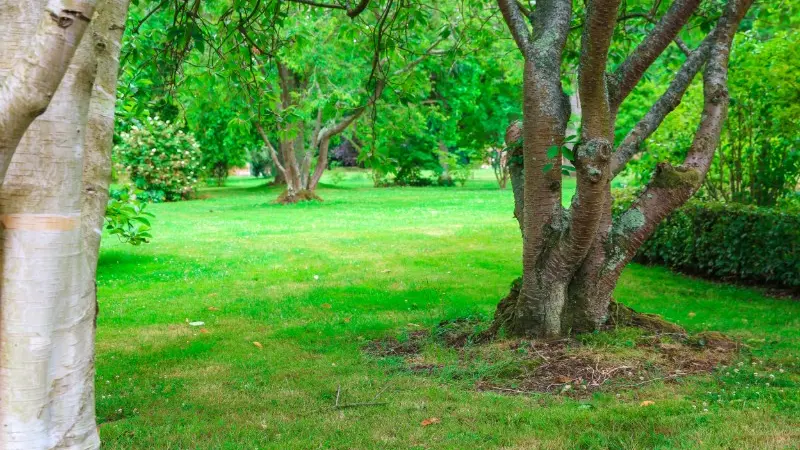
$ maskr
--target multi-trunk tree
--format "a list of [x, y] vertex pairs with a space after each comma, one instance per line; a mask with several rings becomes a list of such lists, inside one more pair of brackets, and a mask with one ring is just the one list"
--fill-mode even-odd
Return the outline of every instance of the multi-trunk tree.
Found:
[[0, 201], [2, 276], [0, 295], [0, 448], [9, 450], [70, 449], [93, 449], [99, 447], [94, 408], [94, 328], [96, 309], [95, 272], [108, 191], [119, 46], [128, 6], [128, 0], [70, 1], [27, 0], [23, 1], [0, 1], [0, 129], [0, 150], [2, 154]]
[[[710, 31], [692, 51], [677, 35], [697, 12], [701, 0], [675, 0], [654, 20], [655, 24], [618, 67], [609, 70], [609, 52], [617, 23], [627, 19], [620, 11], [621, 0], [589, 0], [575, 14], [572, 0], [538, 0], [533, 6], [513, 0], [498, 0], [499, 7], [524, 60], [524, 80], [523, 121], [508, 128], [505, 140], [518, 156], [510, 158], [516, 215], [523, 237], [523, 275], [520, 283], [515, 283], [510, 293], [498, 306], [494, 326], [515, 335], [550, 337], [597, 329], [608, 320], [613, 290], [623, 269], [661, 220], [695, 193], [708, 171], [728, 109], [727, 76], [729, 55], [734, 34], [753, 0], [727, 0]], [[617, 217], [612, 217], [611, 182], [677, 105], [696, 75], [702, 73], [704, 105], [692, 142], [680, 164], [659, 163], [651, 180], [631, 207]], [[619, 108], [651, 66], [673, 41], [687, 52], [686, 59], [663, 94], [617, 146], [614, 137]], [[563, 87], [566, 45], [572, 28], [582, 28], [577, 65], [581, 120], [578, 142], [570, 151], [564, 151], [571, 104]], [[576, 169], [577, 191], [569, 208], [562, 207], [562, 156], [568, 156]]]
[[[413, 70], [428, 56], [442, 53], [449, 35], [438, 32], [451, 24], [438, 12], [433, 13], [439, 23], [429, 32], [421, 25], [416, 26], [420, 32], [411, 37], [399, 35], [398, 23], [408, 23], [407, 15], [415, 10], [388, 2], [370, 11], [375, 18], [374, 22], [352, 22], [328, 11], [310, 11], [302, 18], [280, 27], [279, 32], [283, 34], [281, 47], [271, 52], [259, 37], [242, 28], [239, 44], [249, 48], [247, 60], [239, 61], [238, 74], [250, 74], [241, 82], [250, 101], [252, 121], [270, 152], [275, 166], [286, 183], [286, 191], [280, 197], [280, 202], [289, 203], [317, 198], [315, 191], [328, 165], [330, 141], [345, 132], [379, 100], [388, 86], [399, 88], [414, 77]], [[311, 45], [315, 46], [315, 52], [308, 51]]]

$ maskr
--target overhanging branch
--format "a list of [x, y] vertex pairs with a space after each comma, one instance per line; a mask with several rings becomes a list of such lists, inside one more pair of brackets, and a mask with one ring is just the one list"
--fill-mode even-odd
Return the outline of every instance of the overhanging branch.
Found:
[[[611, 102], [612, 110], [616, 111], [624, 99], [629, 95], [646, 71], [658, 57], [677, 36], [680, 30], [692, 15], [699, 5], [700, 0], [675, 0], [668, 10], [656, 24], [653, 29], [620, 66], [613, 75], [614, 82], [612, 91]], [[648, 20], [652, 20], [652, 16], [644, 15]]]
[[611, 166], [612, 176], [619, 174], [633, 156], [640, 152], [644, 141], [655, 132], [668, 115], [672, 111], [679, 105], [689, 86], [708, 58], [714, 39], [714, 33], [710, 33], [696, 50], [692, 52], [677, 73], [667, 89], [646, 114], [628, 134], [619, 146], [613, 156]]

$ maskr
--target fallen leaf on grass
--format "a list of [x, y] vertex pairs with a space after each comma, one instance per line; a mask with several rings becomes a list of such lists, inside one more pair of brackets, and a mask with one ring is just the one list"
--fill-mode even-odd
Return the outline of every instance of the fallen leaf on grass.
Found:
[[653, 401], [647, 400], [640, 402], [640, 406], [643, 407], [654, 405], [656, 403]]
[[344, 323], [349, 323], [351, 322], [351, 318], [350, 317], [346, 317], [343, 319]]
[[253, 341], [252, 344], [258, 348], [261, 349], [263, 348], [263, 346], [260, 342], [256, 341]]
[[435, 417], [430, 417], [432, 418], [424, 419], [421, 423], [421, 427], [425, 427], [442, 422], [439, 418]]
[[688, 315], [689, 318], [692, 318], [696, 316], [696, 313], [692, 312], [689, 312]]
[[208, 311], [219, 311], [219, 308], [212, 306], [207, 307]]
[[211, 333], [205, 328], [201, 328], [200, 331], [200, 333], [205, 334]]

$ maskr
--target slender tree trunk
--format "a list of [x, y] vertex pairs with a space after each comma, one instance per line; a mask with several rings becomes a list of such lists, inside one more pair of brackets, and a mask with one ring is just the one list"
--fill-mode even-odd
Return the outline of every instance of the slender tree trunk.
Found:
[[453, 181], [449, 170], [448, 153], [448, 149], [443, 139], [439, 139], [438, 143], [439, 153], [439, 161], [442, 172], [439, 177], [439, 184], [446, 185], [452, 185]]
[[282, 158], [284, 162], [285, 172], [284, 174], [287, 181], [287, 192], [291, 197], [302, 190], [301, 176], [298, 163], [294, 149], [293, 141], [284, 141], [280, 143]]
[[85, 265], [81, 306], [95, 316], [90, 329], [87, 324], [79, 337], [88, 340], [86, 351], [91, 353], [91, 361], [85, 371], [91, 374], [91, 378], [83, 378], [89, 384], [85, 388], [84, 403], [78, 421], [87, 427], [87, 433], [64, 441], [62, 448], [94, 448], [96, 433], [94, 375], [95, 333], [98, 310], [96, 277], [103, 223], [109, 196], [109, 186], [111, 179], [111, 152], [113, 144], [115, 109], [121, 40], [125, 25], [130, 0], [101, 0], [92, 29], [92, 42], [96, 67], [96, 74], [90, 100], [82, 170], [81, 235]]
[[309, 183], [308, 190], [314, 192], [318, 185], [320, 180], [328, 166], [329, 160], [329, 153], [330, 137], [325, 136], [320, 141], [318, 147], [318, 161]]

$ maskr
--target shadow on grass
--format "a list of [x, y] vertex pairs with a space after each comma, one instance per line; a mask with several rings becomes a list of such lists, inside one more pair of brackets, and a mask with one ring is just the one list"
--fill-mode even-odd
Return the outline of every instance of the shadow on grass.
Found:
[[284, 187], [273, 185], [271, 180], [260, 180], [260, 183], [253, 185], [232, 185], [220, 187], [212, 187], [201, 190], [201, 194], [210, 194], [214, 197], [228, 197], [265, 192], [272, 192], [279, 193]]
[[100, 253], [98, 261], [98, 270], [114, 266], [115, 270], [128, 270], [138, 265], [153, 263], [155, 260], [155, 256], [151, 254], [144, 254], [136, 252], [132, 252], [112, 249], [103, 249]]

